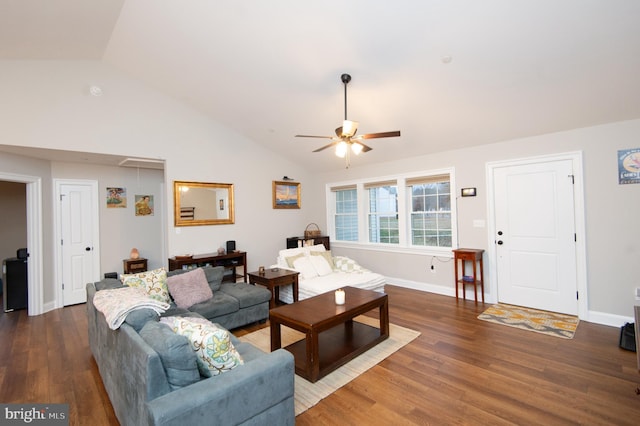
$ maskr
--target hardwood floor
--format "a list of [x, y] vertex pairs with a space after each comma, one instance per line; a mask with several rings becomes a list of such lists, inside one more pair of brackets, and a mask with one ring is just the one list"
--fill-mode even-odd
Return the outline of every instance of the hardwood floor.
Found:
[[[574, 339], [566, 340], [476, 320], [476, 316], [489, 306], [387, 285], [390, 302], [390, 322], [421, 331], [422, 336], [296, 418], [298, 425], [414, 424], [419, 425], [476, 424], [560, 425], [567, 424], [603, 425], [637, 425], [640, 420], [640, 395], [635, 394], [640, 382], [635, 353], [618, 348], [619, 329], [585, 322], [580, 323]], [[35, 317], [28, 317], [25, 310], [0, 314], [0, 403], [69, 403], [71, 425], [111, 425], [117, 422], [88, 346], [85, 306], [79, 305], [54, 311]], [[263, 325], [233, 331], [238, 335], [263, 327]]]

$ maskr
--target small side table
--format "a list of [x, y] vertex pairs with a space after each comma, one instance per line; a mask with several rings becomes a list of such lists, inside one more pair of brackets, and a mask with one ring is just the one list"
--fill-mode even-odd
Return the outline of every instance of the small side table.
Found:
[[279, 268], [277, 270], [269, 269], [265, 269], [264, 274], [257, 271], [248, 273], [249, 283], [254, 284], [259, 284], [264, 286], [270, 290], [272, 296], [270, 302], [270, 309], [274, 308], [279, 297], [279, 286], [292, 284], [293, 290], [293, 298], [294, 302], [298, 302], [298, 278], [299, 272]]
[[[475, 249], [461, 248], [459, 249], [453, 250], [454, 255], [455, 275], [456, 299], [459, 297], [458, 288], [459, 284], [462, 284], [462, 296], [466, 301], [465, 290], [465, 284], [472, 284], [474, 287], [475, 302], [478, 303], [477, 287], [480, 285], [482, 301], [484, 304], [484, 292], [483, 269], [483, 254], [484, 250], [480, 249]], [[472, 262], [472, 274], [468, 280], [465, 274], [465, 264], [466, 260]], [[458, 261], [461, 261], [462, 278], [459, 278], [459, 274]], [[476, 267], [478, 262], [479, 264], [480, 273], [478, 277]]]
[[138, 273], [147, 271], [147, 258], [139, 258], [137, 259], [123, 259], [123, 265], [124, 273], [129, 274]]

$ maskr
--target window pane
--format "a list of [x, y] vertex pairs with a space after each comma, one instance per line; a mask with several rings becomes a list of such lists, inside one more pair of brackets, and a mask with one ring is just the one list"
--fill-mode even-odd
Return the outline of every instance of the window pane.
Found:
[[368, 217], [369, 233], [369, 241], [376, 243], [399, 244], [398, 210], [397, 187], [386, 185], [387, 186], [374, 187], [368, 189], [369, 201], [369, 213]]
[[358, 241], [357, 201], [357, 189], [349, 189], [347, 190], [339, 190], [335, 191], [335, 199], [336, 201], [334, 223], [335, 226], [336, 240], [345, 241]]
[[412, 196], [411, 203], [410, 229], [411, 245], [439, 247], [451, 247], [452, 234], [451, 225], [451, 210], [450, 183], [447, 179], [446, 181], [417, 184], [411, 186], [411, 191]]

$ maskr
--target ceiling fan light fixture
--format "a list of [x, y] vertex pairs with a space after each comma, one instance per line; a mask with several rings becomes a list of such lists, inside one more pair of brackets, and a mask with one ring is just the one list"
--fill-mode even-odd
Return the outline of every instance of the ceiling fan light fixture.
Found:
[[340, 158], [344, 158], [346, 156], [348, 149], [348, 144], [344, 141], [340, 141], [336, 146], [335, 154]]
[[343, 122], [342, 131], [342, 136], [349, 137], [353, 136], [356, 133], [358, 125], [358, 122], [348, 120], [344, 120]]
[[353, 142], [352, 144], [351, 142], [351, 147], [352, 151], [355, 155], [359, 155], [362, 151], [363, 149], [363, 145], [357, 142]]

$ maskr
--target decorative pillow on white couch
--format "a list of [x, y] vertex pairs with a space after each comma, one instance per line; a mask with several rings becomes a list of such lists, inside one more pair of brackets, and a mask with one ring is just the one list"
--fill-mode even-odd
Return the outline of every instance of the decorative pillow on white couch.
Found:
[[302, 256], [303, 257], [296, 258], [293, 263], [293, 268], [298, 271], [302, 275], [303, 279], [311, 279], [318, 276], [318, 274], [314, 266], [311, 261], [310, 257]]
[[317, 273], [318, 276], [325, 276], [330, 274], [333, 272], [333, 268], [329, 264], [326, 259], [322, 256], [310, 256], [309, 258], [313, 267]]
[[206, 278], [205, 272], [202, 268], [198, 268], [191, 271], [181, 274], [174, 275], [167, 278], [167, 287], [176, 304], [180, 308], [187, 309], [193, 305], [213, 298], [213, 293]]
[[145, 290], [149, 296], [159, 301], [169, 303], [170, 299], [167, 283], [167, 276], [165, 268], [160, 268], [155, 270], [134, 274], [124, 274], [120, 275], [120, 279], [124, 285], [141, 288]]
[[200, 374], [206, 377], [216, 376], [245, 363], [233, 345], [228, 331], [204, 319], [176, 317], [164, 317], [159, 320], [170, 326], [174, 332], [180, 335], [186, 336], [190, 343], [192, 348], [196, 353]]

